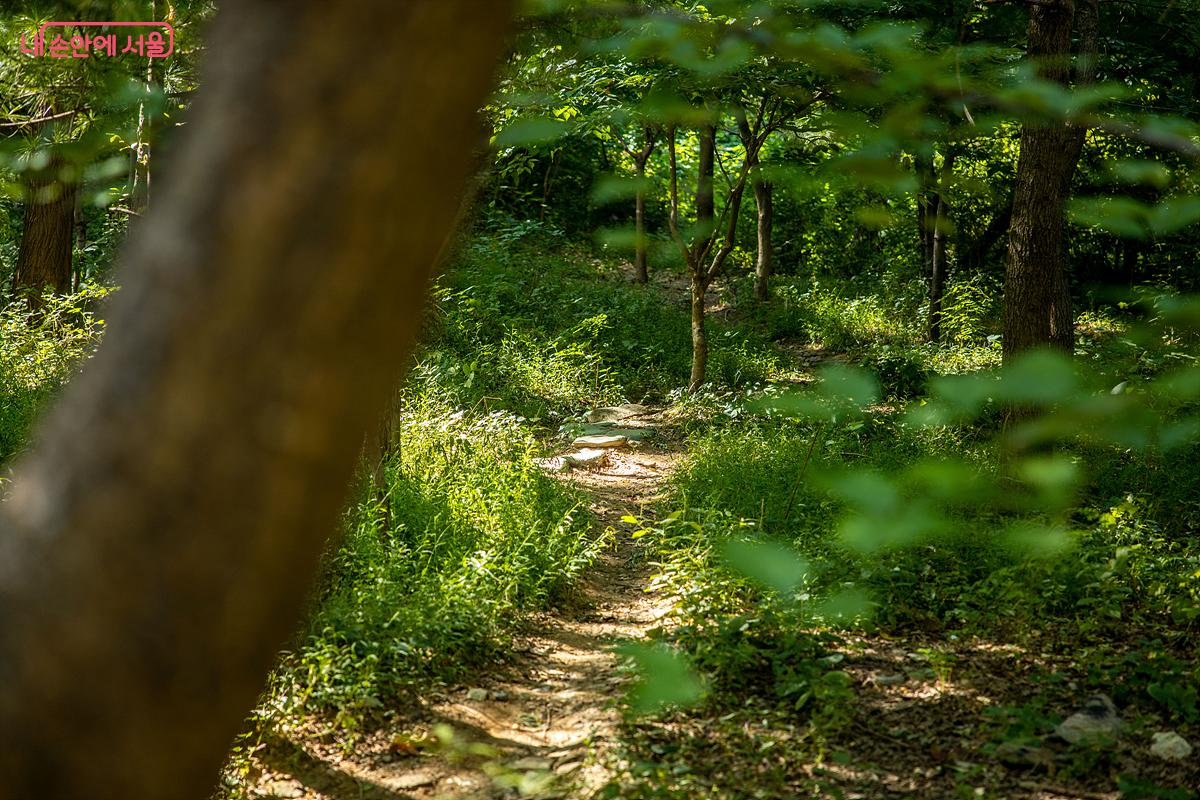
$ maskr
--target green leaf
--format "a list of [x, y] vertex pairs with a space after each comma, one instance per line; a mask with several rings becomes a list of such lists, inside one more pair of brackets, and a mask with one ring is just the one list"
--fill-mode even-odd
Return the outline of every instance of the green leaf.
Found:
[[633, 661], [638, 678], [628, 697], [631, 708], [635, 714], [649, 714], [670, 706], [685, 706], [693, 704], [700, 699], [703, 689], [703, 684], [686, 658], [678, 652], [662, 644], [628, 643], [617, 648], [617, 653]]
[[782, 594], [790, 593], [801, 584], [809, 572], [809, 564], [791, 548], [780, 543], [767, 540], [730, 540], [723, 545], [723, 553], [726, 561], [730, 566], [756, 581]]
[[565, 135], [570, 129], [569, 125], [560, 120], [546, 117], [536, 117], [517, 120], [507, 125], [495, 134], [492, 141], [497, 148], [518, 147], [544, 144], [555, 140]]

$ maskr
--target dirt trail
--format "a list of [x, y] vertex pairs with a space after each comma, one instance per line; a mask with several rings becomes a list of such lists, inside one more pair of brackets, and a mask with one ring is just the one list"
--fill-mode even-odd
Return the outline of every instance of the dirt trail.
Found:
[[[604, 756], [618, 720], [612, 701], [619, 696], [624, 679], [613, 645], [645, 636], [670, 608], [666, 598], [646, 591], [651, 571], [620, 519], [624, 515], [647, 512], [679, 457], [678, 450], [654, 437], [632, 448], [613, 451], [599, 465], [554, 474], [586, 490], [599, 531], [611, 527], [618, 532], [564, 609], [534, 615], [516, 641], [514, 662], [478, 679], [472, 686], [423, 699], [424, 708], [403, 722], [364, 738], [349, 755], [304, 735], [270, 742], [259, 757], [267, 767], [258, 782], [257, 796], [344, 800], [363, 798], [493, 798], [518, 796], [513, 784], [546, 785], [544, 796], [586, 798], [605, 781]], [[452, 746], [427, 747], [440, 723], [450, 725], [456, 734]]]

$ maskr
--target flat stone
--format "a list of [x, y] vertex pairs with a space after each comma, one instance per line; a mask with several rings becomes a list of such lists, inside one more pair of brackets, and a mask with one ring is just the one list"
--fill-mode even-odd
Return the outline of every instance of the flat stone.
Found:
[[639, 404], [624, 404], [612, 407], [605, 407], [593, 409], [587, 412], [585, 416], [586, 421], [590, 423], [607, 422], [613, 422], [650, 413], [651, 409]]
[[387, 788], [398, 790], [407, 790], [432, 785], [438, 780], [438, 774], [430, 770], [418, 770], [413, 772], [386, 779]]
[[467, 693], [467, 699], [473, 701], [482, 701], [487, 700], [488, 694], [487, 690], [480, 688], [470, 688]]
[[299, 798], [304, 796], [305, 792], [303, 784], [296, 780], [279, 780], [268, 785], [267, 790], [269, 796], [277, 798]]
[[624, 436], [632, 441], [640, 441], [654, 434], [655, 430], [651, 427], [633, 428], [619, 427], [611, 423], [604, 423], [600, 424], [592, 424], [581, 426], [581, 435], [605, 435]]
[[547, 758], [532, 756], [527, 756], [513, 762], [509, 765], [511, 769], [521, 771], [549, 771], [552, 766], [552, 761]]
[[570, 762], [565, 762], [555, 767], [554, 772], [559, 775], [567, 775], [579, 769], [584, 763], [580, 761], [568, 761]]
[[902, 674], [883, 674], [874, 676], [873, 681], [876, 685], [882, 686], [895, 685], [906, 682], [908, 676]]
[[593, 448], [612, 448], [629, 446], [630, 439], [623, 435], [586, 435], [578, 437], [573, 441], [572, 446], [576, 447]]

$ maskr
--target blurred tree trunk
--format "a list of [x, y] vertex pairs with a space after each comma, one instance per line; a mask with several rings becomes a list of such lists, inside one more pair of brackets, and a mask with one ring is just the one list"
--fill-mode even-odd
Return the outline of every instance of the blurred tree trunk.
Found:
[[78, 186], [74, 181], [63, 181], [62, 174], [65, 165], [60, 156], [54, 156], [46, 169], [28, 178], [25, 184], [26, 198], [21, 240], [12, 283], [13, 294], [26, 294], [32, 307], [40, 305], [41, 293], [48, 287], [59, 294], [70, 292], [72, 282], [72, 253]]
[[[1066, 266], [1064, 210], [1086, 133], [1084, 127], [1057, 121], [1031, 120], [1023, 124], [1006, 263], [1003, 349], [1005, 360], [1033, 347], [1051, 345], [1072, 352], [1074, 340], [1070, 287]], [[1080, 35], [1079, 65], [1075, 76], [1076, 84], [1090, 84], [1094, 75], [1098, 33], [1097, 0], [1066, 0], [1049, 0], [1029, 6], [1028, 55], [1037, 61], [1039, 77], [1066, 85], [1071, 81], [1071, 31], [1077, 27]]]
[[773, 185], [770, 181], [757, 180], [753, 185], [757, 211], [757, 247], [755, 269], [755, 297], [760, 302], [766, 302], [769, 297], [769, 284], [773, 269], [773, 245], [772, 240], [773, 218]]
[[647, 248], [645, 218], [645, 187], [646, 167], [656, 145], [656, 133], [650, 125], [643, 128], [643, 148], [632, 153], [635, 164], [638, 184], [635, 197], [635, 283], [646, 284], [649, 280], [647, 258]]
[[[53, 411], [31, 455], [19, 464], [0, 516], [0, 797], [54, 799], [98, 796], [159, 800], [209, 797], [223, 760], [282, 644], [294, 630], [322, 553], [329, 547], [366, 434], [379, 421], [421, 320], [427, 279], [456, 217], [478, 130], [476, 111], [485, 100], [511, 10], [508, 2], [352, 0], [348, 3], [247, 1], [223, 6], [211, 33], [207, 73], [173, 161], [162, 170], [154, 208], [131, 236], [105, 342]], [[388, 35], [387, 46], [362, 48], [362, 20]]]
[[[144, 95], [138, 106], [138, 117], [135, 142], [132, 151], [132, 184], [130, 200], [130, 210], [137, 214], [142, 214], [148, 208], [150, 200], [150, 162], [151, 148], [149, 137], [146, 99], [154, 88], [154, 59], [147, 59], [143, 91]], [[152, 0], [150, 4], [150, 20], [157, 19], [156, 1]]]
[[952, 174], [955, 155], [946, 153], [938, 181], [930, 198], [930, 204], [932, 211], [932, 220], [927, 222], [931, 228], [928, 233], [929, 277], [929, 324], [928, 337], [930, 342], [940, 342], [942, 338], [943, 301], [948, 268], [946, 253], [946, 244], [949, 224], [948, 203], [945, 192], [947, 179]]

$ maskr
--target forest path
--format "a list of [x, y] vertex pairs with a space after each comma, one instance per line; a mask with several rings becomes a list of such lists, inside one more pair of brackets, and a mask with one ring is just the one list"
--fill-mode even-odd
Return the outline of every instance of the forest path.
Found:
[[[607, 780], [605, 750], [614, 740], [619, 717], [614, 705], [626, 680], [613, 646], [644, 637], [670, 609], [669, 599], [647, 590], [652, 571], [620, 517], [648, 513], [681, 454], [679, 443], [664, 439], [653, 430], [660, 412], [649, 411], [639, 419], [621, 420], [622, 427], [643, 428], [650, 436], [629, 448], [613, 449], [598, 464], [559, 473], [561, 458], [546, 459], [542, 466], [584, 491], [598, 532], [611, 531], [612, 539], [562, 607], [532, 615], [514, 642], [514, 660], [477, 679], [469, 686], [421, 698], [422, 708], [359, 741], [350, 754], [311, 736], [277, 737], [259, 755], [266, 768], [258, 783], [257, 796], [332, 800], [514, 797], [539, 786], [543, 797], [588, 797]], [[449, 742], [436, 736], [440, 725], [449, 725], [455, 735]]]

